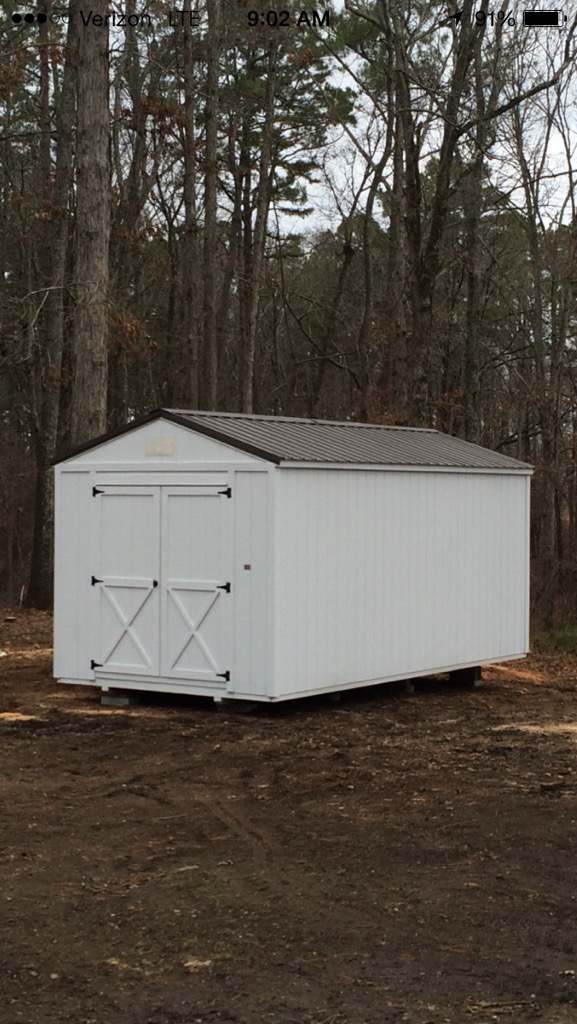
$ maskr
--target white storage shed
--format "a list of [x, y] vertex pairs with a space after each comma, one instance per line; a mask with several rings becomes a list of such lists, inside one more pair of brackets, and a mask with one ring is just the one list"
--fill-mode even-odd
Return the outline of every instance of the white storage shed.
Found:
[[86, 444], [56, 464], [55, 675], [62, 682], [101, 686], [102, 690], [156, 690], [270, 702], [472, 667], [481, 663], [522, 657], [528, 651], [530, 465], [433, 430], [249, 415], [159, 409], [115, 432]]

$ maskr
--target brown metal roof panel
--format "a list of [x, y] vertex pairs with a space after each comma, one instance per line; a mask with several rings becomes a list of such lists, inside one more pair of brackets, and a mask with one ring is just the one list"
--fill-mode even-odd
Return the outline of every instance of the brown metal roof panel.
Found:
[[517, 460], [430, 429], [409, 428], [368, 424], [355, 424], [276, 417], [260, 417], [255, 415], [179, 412], [181, 416], [200, 428], [209, 423], [214, 431], [230, 443], [249, 444], [263, 454], [268, 453], [283, 461], [377, 464], [382, 465], [402, 465], [459, 468], [506, 468], [515, 469], [530, 468]]
[[159, 408], [121, 428], [93, 440], [54, 461], [59, 462], [96, 447], [128, 431], [160, 418], [174, 422], [273, 463], [348, 464], [442, 468], [531, 470], [531, 466], [509, 457], [428, 428], [417, 428], [329, 421]]
[[[403, 462], [405, 448], [400, 437], [398, 445], [391, 436], [386, 444], [383, 435], [377, 432], [369, 434], [356, 431], [348, 431], [346, 426], [312, 421], [288, 422], [231, 420], [225, 421], [214, 418], [211, 423], [232, 441], [249, 442], [264, 451], [268, 450], [284, 461], [298, 461], [355, 463]], [[191, 417], [191, 422], [200, 424], [207, 421], [205, 417]]]

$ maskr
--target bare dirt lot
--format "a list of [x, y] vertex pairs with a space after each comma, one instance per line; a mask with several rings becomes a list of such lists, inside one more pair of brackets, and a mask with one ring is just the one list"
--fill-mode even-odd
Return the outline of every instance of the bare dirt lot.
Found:
[[50, 620], [46, 614], [0, 613], [0, 755], [0, 1024], [331, 1024], [481, 1024], [537, 1021], [555, 1024], [577, 1023], [577, 657], [544, 656], [486, 671], [483, 686], [467, 690], [438, 680], [418, 683], [414, 695], [395, 685], [352, 694], [338, 704], [318, 699], [242, 715], [217, 711], [207, 702], [166, 698], [120, 710], [101, 707], [97, 689], [61, 686], [51, 679]]

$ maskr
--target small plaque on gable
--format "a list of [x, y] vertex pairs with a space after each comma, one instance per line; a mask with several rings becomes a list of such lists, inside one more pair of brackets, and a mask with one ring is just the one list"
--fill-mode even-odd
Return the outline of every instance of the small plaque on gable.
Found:
[[165, 436], [147, 440], [145, 446], [145, 456], [166, 456], [175, 454], [175, 437]]

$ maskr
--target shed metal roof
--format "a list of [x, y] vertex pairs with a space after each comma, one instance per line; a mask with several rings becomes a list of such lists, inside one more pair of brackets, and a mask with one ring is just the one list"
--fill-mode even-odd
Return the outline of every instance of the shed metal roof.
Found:
[[160, 418], [168, 420], [276, 464], [360, 464], [369, 465], [521, 471], [531, 471], [531, 465], [433, 429], [230, 413], [180, 410], [160, 408], [118, 430], [102, 436], [83, 445], [67, 455], [66, 459], [95, 447], [137, 427]]

